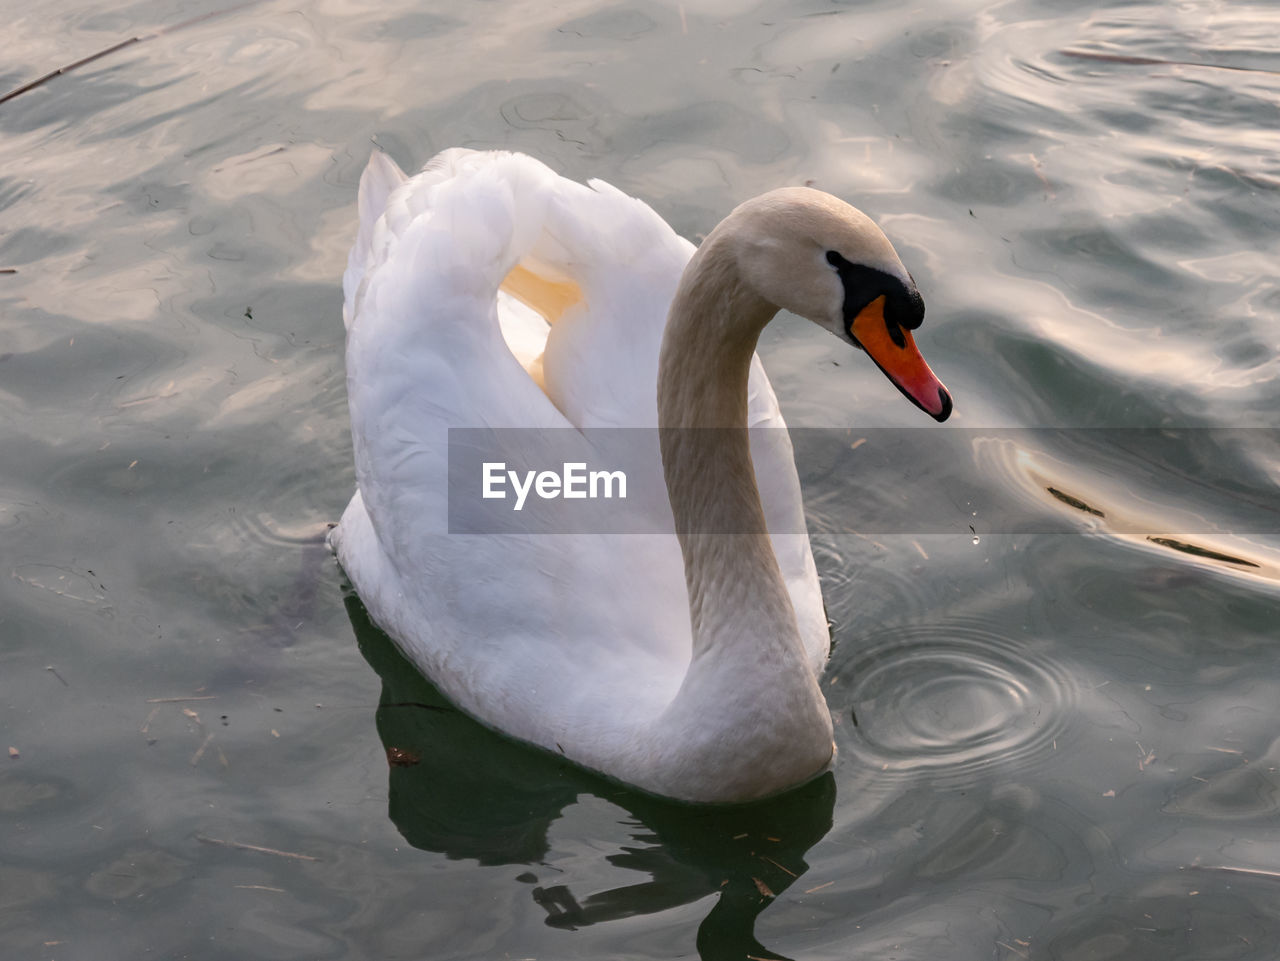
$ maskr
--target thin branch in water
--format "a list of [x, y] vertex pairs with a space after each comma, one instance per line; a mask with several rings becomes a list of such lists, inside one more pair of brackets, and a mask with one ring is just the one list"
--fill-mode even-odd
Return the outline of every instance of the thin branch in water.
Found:
[[1077, 59], [1090, 60], [1127, 65], [1166, 66], [1181, 66], [1275, 75], [1280, 74], [1280, 71], [1246, 66], [1168, 59], [1135, 55], [1116, 54], [1098, 51], [1092, 51], [1067, 48], [1059, 51], [1061, 55]]
[[243, 0], [245, 1], [219, 11], [204, 14], [152, 32], [127, 38], [97, 52], [55, 69], [0, 96], [0, 105], [41, 86], [53, 79], [101, 59], [137, 43], [185, 28], [207, 20], [226, 15], [260, 3], [265, 0]]
[[189, 764], [194, 767], [198, 765], [211, 741], [214, 739], [214, 732], [209, 732], [194, 754], [191, 756]]
[[765, 855], [759, 855], [763, 860], [767, 861], [793, 878], [798, 878], [797, 874], [775, 860]]
[[198, 834], [194, 836], [196, 840], [202, 843], [245, 850], [293, 859], [309, 861], [320, 861], [317, 857], [231, 840], [224, 840]]
[[145, 736], [149, 733], [150, 725], [162, 708], [158, 705], [153, 708], [140, 730], [140, 733]]
[[141, 41], [143, 37], [135, 36], [122, 41], [96, 53], [58, 68], [14, 89], [0, 97], [0, 105], [44, 84], [50, 80], [116, 52], [128, 46]]

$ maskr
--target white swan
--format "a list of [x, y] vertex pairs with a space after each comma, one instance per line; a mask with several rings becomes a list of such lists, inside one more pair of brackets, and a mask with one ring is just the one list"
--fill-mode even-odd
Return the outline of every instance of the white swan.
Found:
[[440, 154], [412, 179], [376, 152], [360, 181], [358, 236], [344, 278], [347, 376], [358, 488], [329, 542], [372, 617], [457, 706], [495, 728], [652, 793], [698, 802], [742, 801], [775, 793], [823, 772], [833, 758], [832, 721], [817, 681], [830, 645], [809, 539], [804, 529], [799, 485], [788, 441], [757, 446], [744, 431], [663, 431], [647, 463], [670, 497], [655, 525], [669, 534], [448, 535], [447, 427], [785, 427], [755, 349], [758, 334], [780, 307], [805, 316], [866, 351], [905, 395], [940, 421], [952, 403], [910, 340], [924, 310], [915, 286], [887, 239], [865, 215], [828, 194], [805, 188], [780, 189], [737, 207], [696, 252], [646, 205], [599, 181], [572, 183], [527, 156], [452, 149]]

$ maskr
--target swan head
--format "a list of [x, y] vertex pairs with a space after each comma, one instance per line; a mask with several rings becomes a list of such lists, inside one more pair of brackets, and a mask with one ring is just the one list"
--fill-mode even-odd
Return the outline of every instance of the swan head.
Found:
[[950, 394], [924, 361], [910, 333], [922, 323], [925, 307], [914, 281], [883, 232], [864, 213], [828, 193], [805, 187], [789, 187], [772, 191], [736, 207], [722, 226], [734, 249], [742, 281], [769, 304], [807, 318], [865, 352], [905, 397], [940, 422], [947, 419], [953, 409]]

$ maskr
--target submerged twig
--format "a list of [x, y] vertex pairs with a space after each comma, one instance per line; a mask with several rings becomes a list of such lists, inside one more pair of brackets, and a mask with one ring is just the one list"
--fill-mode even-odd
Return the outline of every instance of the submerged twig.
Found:
[[0, 97], [0, 104], [38, 87], [52, 79], [141, 41], [144, 37], [134, 36], [93, 54], [58, 68], [36, 79], [14, 89]]
[[194, 767], [198, 765], [214, 736], [214, 732], [209, 732], [190, 759], [190, 765]]
[[793, 878], [797, 878], [798, 876], [795, 872], [789, 869], [772, 858], [765, 855], [760, 855], [761, 858], [778, 868]]
[[1061, 55], [1077, 59], [1090, 60], [1127, 65], [1199, 67], [1203, 68], [1275, 75], [1280, 74], [1280, 71], [1263, 68], [1225, 64], [1169, 59], [1137, 55], [1129, 55], [1067, 48], [1059, 51]]
[[320, 861], [317, 857], [231, 840], [218, 839], [203, 835], [195, 835], [196, 840], [202, 843], [258, 852], [287, 858], [310, 861]]
[[1263, 869], [1220, 865], [1192, 865], [1193, 870], [1219, 872], [1280, 881], [1280, 871], [1267, 870]]
[[0, 105], [36, 88], [55, 78], [117, 52], [134, 44], [191, 26], [200, 22], [229, 14], [264, 1], [262, 0], [244, 0], [242, 2], [222, 10], [204, 14], [152, 32], [127, 38], [97, 52], [55, 69], [0, 96]]
[[158, 704], [157, 706], [152, 709], [146, 720], [140, 729], [140, 733], [144, 735], [144, 736], [148, 734], [151, 723], [162, 709]]

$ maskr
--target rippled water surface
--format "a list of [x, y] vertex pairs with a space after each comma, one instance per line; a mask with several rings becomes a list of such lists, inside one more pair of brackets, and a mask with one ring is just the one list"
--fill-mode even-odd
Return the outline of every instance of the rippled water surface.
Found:
[[[1280, 551], [1275, 522], [1280, 394], [1280, 13], [1256, 3], [780, 3], [421, 2], [156, 0], [116, 6], [67, 0], [6, 10], [0, 94], [134, 37], [135, 41], [0, 104], [0, 749], [0, 955], [51, 959], [584, 958], [1273, 959], [1280, 955]], [[918, 342], [956, 397], [956, 428], [1205, 428], [1186, 457], [1095, 457], [1086, 442], [1028, 446], [999, 432], [955, 459], [956, 472], [1057, 518], [1049, 528], [1002, 528], [960, 502], [918, 532], [866, 533], [858, 506], [897, 488], [898, 474], [796, 447], [836, 645], [824, 683], [836, 721], [840, 755], [833, 773], [785, 797], [739, 810], [690, 810], [634, 794], [491, 734], [452, 710], [369, 623], [320, 541], [353, 489], [343, 370], [339, 280], [354, 231], [356, 181], [375, 140], [407, 167], [452, 144], [523, 149], [573, 177], [599, 176], [648, 201], [688, 237], [703, 235], [734, 203], [776, 185], [811, 181], [858, 204], [885, 225], [930, 305]], [[792, 426], [921, 427], [921, 419], [871, 367], [820, 330], [791, 320], [769, 329], [760, 348]]]

